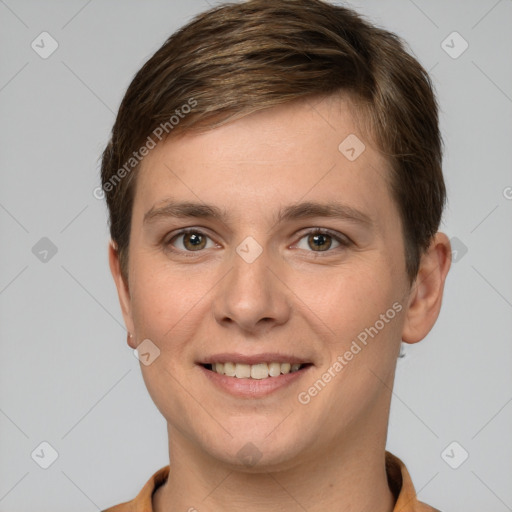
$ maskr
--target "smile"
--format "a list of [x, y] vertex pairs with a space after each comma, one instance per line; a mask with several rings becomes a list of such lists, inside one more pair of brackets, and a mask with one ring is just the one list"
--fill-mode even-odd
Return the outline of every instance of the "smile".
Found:
[[206, 364], [202, 365], [207, 369], [218, 374], [239, 379], [253, 379], [260, 380], [265, 379], [296, 372], [308, 365], [307, 364], [291, 363], [286, 362], [282, 363], [278, 362], [265, 362], [254, 364], [248, 364], [228, 362], [220, 363]]

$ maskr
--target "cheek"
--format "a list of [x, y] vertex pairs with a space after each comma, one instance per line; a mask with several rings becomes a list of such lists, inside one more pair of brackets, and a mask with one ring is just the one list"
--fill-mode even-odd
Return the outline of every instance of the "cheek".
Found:
[[160, 354], [157, 360], [159, 366], [166, 369], [159, 373], [151, 371], [151, 367], [142, 367], [148, 389], [156, 393], [166, 380], [179, 387], [173, 380], [167, 371], [180, 380], [188, 378], [188, 374], [195, 366], [191, 353], [201, 347], [204, 337], [200, 334], [209, 331], [203, 327], [212, 321], [212, 308], [211, 295], [215, 290], [215, 286], [221, 276], [214, 271], [196, 270], [192, 268], [174, 267], [160, 257], [156, 258], [147, 255], [134, 260], [132, 303], [132, 311], [138, 342], [148, 338], [159, 348]]
[[[315, 279], [307, 279], [297, 274], [293, 289], [306, 305], [311, 324], [315, 322], [320, 332], [325, 333], [318, 348], [324, 352], [323, 371], [327, 371], [341, 356], [343, 368], [337, 375], [335, 383], [320, 401], [335, 396], [344, 389], [364, 390], [370, 396], [381, 386], [381, 380], [388, 383], [395, 364], [402, 332], [404, 304], [400, 293], [402, 276], [394, 275], [383, 253], [376, 254], [375, 260], [370, 264], [351, 265], [326, 275], [318, 274]], [[347, 397], [343, 402], [347, 408], [350, 401]]]
[[132, 314], [138, 341], [148, 339], [157, 345], [161, 352], [161, 358], [170, 352], [175, 353], [180, 350], [175, 336], [194, 301], [194, 297], [190, 297], [187, 293], [188, 289], [182, 279], [149, 265], [134, 265], [132, 293]]
[[306, 275], [299, 272], [294, 273], [293, 282], [289, 285], [296, 295], [332, 332], [345, 338], [359, 328], [367, 326], [369, 322], [374, 323], [379, 314], [385, 312], [397, 298], [397, 293], [395, 281], [387, 266], [376, 261], [364, 262], [324, 270]]
[[134, 313], [140, 325], [160, 333], [169, 331], [179, 320], [184, 318], [205, 295], [209, 289], [207, 272], [196, 278], [189, 269], [171, 268], [164, 258], [142, 253], [138, 258], [134, 258], [134, 265], [132, 295], [132, 301]]
[[[193, 365], [188, 353], [197, 323], [197, 315], [203, 306], [205, 293], [212, 286], [207, 286], [207, 279], [193, 278], [185, 272], [171, 271], [168, 266], [150, 258], [137, 261], [134, 257], [134, 282], [132, 300], [134, 320], [138, 341], [149, 339], [159, 348], [159, 354], [150, 365], [141, 365], [141, 371], [146, 387], [156, 406], [165, 418], [180, 418], [178, 423], [186, 425], [188, 416], [190, 407], [188, 394], [183, 392], [183, 382], [187, 382], [188, 373]], [[182, 398], [170, 400], [170, 396]]]
[[[356, 416], [374, 399], [390, 388], [399, 348], [405, 307], [402, 303], [399, 284], [387, 266], [376, 265], [373, 269], [356, 271], [354, 267], [343, 269], [337, 275], [321, 281], [322, 287], [315, 288], [305, 282], [296, 294], [306, 297], [305, 301], [314, 314], [308, 316], [320, 318], [328, 328], [328, 334], [323, 341], [323, 349], [326, 355], [322, 369], [310, 383], [313, 394], [318, 393], [312, 401], [313, 409], [322, 418], [325, 411], [337, 412], [332, 417], [341, 418]], [[324, 420], [334, 428], [339, 427], [330, 416]], [[315, 382], [319, 378], [324, 382], [329, 382], [324, 389], [320, 383], [317, 388]], [[387, 273], [378, 269], [388, 269]]]

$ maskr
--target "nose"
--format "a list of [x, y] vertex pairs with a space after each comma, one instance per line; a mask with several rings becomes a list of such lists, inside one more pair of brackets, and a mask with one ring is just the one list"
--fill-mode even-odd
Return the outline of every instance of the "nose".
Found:
[[286, 323], [290, 316], [291, 309], [288, 289], [281, 279], [277, 277], [283, 271], [279, 272], [278, 265], [267, 251], [263, 251], [253, 262], [248, 262], [237, 253], [233, 254], [233, 266], [224, 279], [220, 282], [213, 299], [213, 310], [216, 321], [224, 327], [237, 328], [241, 331], [251, 334], [264, 334], [274, 327]]

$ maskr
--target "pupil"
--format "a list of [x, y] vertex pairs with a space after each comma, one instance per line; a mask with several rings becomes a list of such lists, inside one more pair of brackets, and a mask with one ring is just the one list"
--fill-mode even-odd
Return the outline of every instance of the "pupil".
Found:
[[200, 248], [204, 245], [204, 241], [202, 235], [200, 235], [196, 233], [193, 233], [186, 235], [184, 241], [185, 246], [188, 246], [189, 248], [193, 248], [193, 250]]
[[313, 243], [316, 251], [319, 248], [329, 248], [331, 244], [329, 240], [328, 241], [328, 236], [323, 234], [318, 234], [316, 235], [312, 235], [311, 238], [313, 239]]

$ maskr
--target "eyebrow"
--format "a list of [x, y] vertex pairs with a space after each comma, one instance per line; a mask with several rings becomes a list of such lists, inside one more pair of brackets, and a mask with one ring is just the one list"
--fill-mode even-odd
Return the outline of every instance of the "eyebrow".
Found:
[[[373, 220], [366, 214], [352, 207], [336, 202], [321, 203], [308, 201], [290, 205], [283, 208], [279, 211], [275, 219], [275, 223], [282, 223], [287, 221], [318, 217], [332, 218], [349, 221], [371, 227], [374, 225]], [[227, 211], [216, 206], [200, 203], [185, 201], [175, 201], [169, 198], [161, 207], [155, 205], [146, 212], [142, 223], [146, 224], [161, 218], [193, 218], [216, 219], [224, 223], [229, 223], [231, 216]]]

